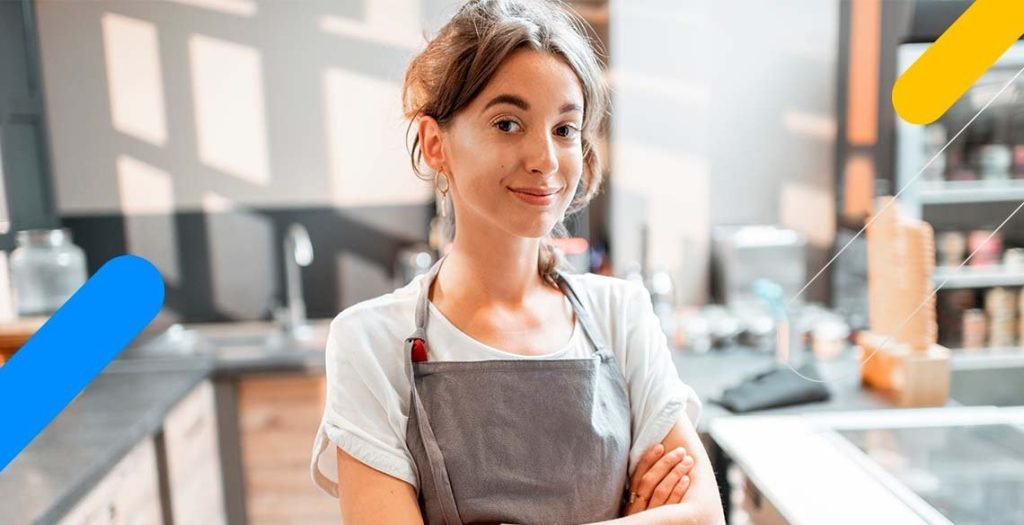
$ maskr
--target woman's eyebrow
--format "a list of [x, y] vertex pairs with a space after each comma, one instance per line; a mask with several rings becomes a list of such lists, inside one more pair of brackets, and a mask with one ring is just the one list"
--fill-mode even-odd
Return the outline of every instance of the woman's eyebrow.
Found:
[[485, 111], [490, 107], [499, 104], [508, 104], [516, 106], [525, 111], [529, 110], [529, 105], [523, 98], [516, 95], [508, 94], [500, 94], [491, 99], [482, 109], [481, 113]]
[[560, 112], [562, 113], [575, 112], [573, 111], [581, 112], [583, 111], [581, 106], [575, 103], [570, 102], [565, 104], [560, 108]]
[[[482, 108], [481, 113], [482, 113], [492, 106], [500, 104], [509, 104], [517, 107], [525, 111], [529, 111], [530, 105], [523, 98], [517, 95], [507, 94], [499, 94], [493, 98]], [[573, 102], [569, 102], [562, 105], [560, 109], [560, 113], [566, 113], [576, 111], [582, 112], [582, 106]]]

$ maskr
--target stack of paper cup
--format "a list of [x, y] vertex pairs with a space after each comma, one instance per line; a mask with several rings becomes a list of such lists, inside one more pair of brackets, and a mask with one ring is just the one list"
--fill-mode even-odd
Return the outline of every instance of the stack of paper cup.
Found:
[[1018, 299], [1016, 290], [1000, 287], [994, 287], [985, 292], [985, 310], [988, 316], [989, 332], [989, 346], [994, 347], [1003, 347], [1014, 346], [1017, 338], [1017, 317], [1016, 312]]
[[984, 346], [986, 338], [987, 326], [987, 320], [983, 309], [973, 308], [964, 311], [962, 321], [962, 348], [970, 350], [979, 350]]
[[935, 262], [935, 245], [933, 228], [928, 223], [903, 217], [898, 202], [891, 197], [881, 197], [876, 204], [876, 215], [867, 228], [869, 317], [871, 331], [884, 337], [890, 337], [894, 342], [907, 343], [914, 351], [925, 351], [937, 342], [937, 333], [934, 289], [932, 278]]
[[1024, 347], [1024, 290], [1018, 292], [1018, 311], [1020, 314], [1018, 320], [1018, 336], [1019, 340], [1018, 345]]
[[902, 331], [904, 335], [900, 338], [916, 350], [924, 350], [935, 344], [937, 337], [935, 298], [931, 276], [934, 268], [934, 239], [932, 227], [927, 222], [913, 221], [905, 221], [901, 224], [906, 246], [905, 259], [903, 269], [907, 292], [905, 296], [907, 315], [911, 317]]

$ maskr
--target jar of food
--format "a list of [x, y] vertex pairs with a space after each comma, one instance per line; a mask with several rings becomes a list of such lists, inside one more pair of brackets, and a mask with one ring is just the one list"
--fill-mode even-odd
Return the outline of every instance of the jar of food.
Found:
[[967, 245], [967, 237], [963, 232], [953, 231], [949, 231], [938, 234], [938, 241], [936, 244], [938, 255], [938, 266], [958, 266], [963, 262]]
[[71, 231], [66, 228], [56, 229], [39, 229], [19, 231], [16, 235], [17, 247], [11, 252], [10, 267], [18, 315], [48, 315], [54, 312], [87, 281], [87, 269], [84, 251], [71, 242]]
[[970, 266], [985, 266], [999, 264], [1002, 252], [1002, 236], [998, 231], [982, 230], [971, 231], [968, 237], [968, 253], [974, 255], [969, 262]]
[[1007, 271], [1018, 272], [1024, 270], [1024, 248], [1007, 248], [1003, 254], [1003, 265]]
[[987, 144], [980, 147], [976, 150], [976, 161], [981, 177], [986, 180], [1009, 180], [1013, 159], [1012, 151], [1009, 145], [1001, 144]]

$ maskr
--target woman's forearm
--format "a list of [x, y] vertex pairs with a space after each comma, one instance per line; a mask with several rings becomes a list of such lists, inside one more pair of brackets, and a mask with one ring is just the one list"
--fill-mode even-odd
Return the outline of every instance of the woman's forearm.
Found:
[[667, 505], [647, 510], [613, 520], [599, 522], [590, 525], [726, 525], [720, 506], [698, 505], [694, 500], [677, 504]]
[[662, 443], [666, 451], [681, 446], [692, 452], [696, 462], [690, 473], [691, 483], [681, 503], [664, 505], [612, 520], [599, 523], [611, 525], [668, 525], [672, 524], [691, 525], [725, 525], [723, 507], [714, 471], [697, 433], [688, 419], [682, 418], [670, 431]]

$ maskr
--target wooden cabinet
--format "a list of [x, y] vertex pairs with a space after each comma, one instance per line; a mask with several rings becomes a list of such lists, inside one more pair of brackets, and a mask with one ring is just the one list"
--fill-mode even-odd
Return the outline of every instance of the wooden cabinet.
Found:
[[[249, 525], [340, 524], [338, 500], [323, 493], [312, 481], [309, 470], [313, 442], [323, 413], [325, 381], [322, 376], [294, 375], [257, 375], [230, 380], [222, 385], [231, 390], [232, 410], [218, 414], [220, 393], [209, 378], [198, 385], [169, 411], [159, 432], [142, 440], [60, 521], [58, 525], [162, 525], [167, 517], [175, 525], [227, 525], [230, 506], [232, 521]], [[237, 423], [237, 438], [223, 427], [223, 422]], [[238, 494], [228, 487], [245, 487]]]
[[153, 438], [147, 438], [135, 446], [60, 522], [61, 525], [158, 525], [163, 523], [158, 478], [156, 451]]
[[224, 525], [226, 521], [221, 475], [220, 456], [218, 447], [216, 409], [212, 384], [207, 380], [199, 385], [170, 411], [164, 423], [163, 435], [171, 513], [175, 525]]
[[311, 479], [309, 471], [313, 441], [323, 412], [325, 380], [322, 376], [276, 376], [243, 378], [238, 383], [238, 406], [247, 517], [250, 525], [276, 524], [322, 524], [339, 525], [340, 513], [337, 500], [318, 489]]

